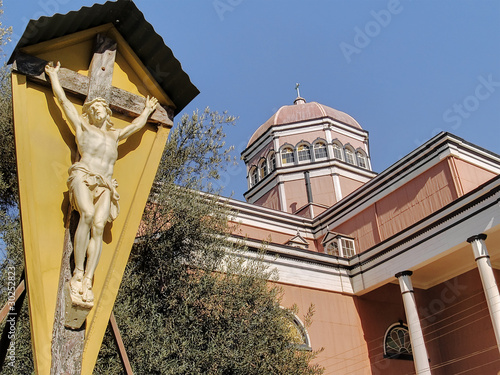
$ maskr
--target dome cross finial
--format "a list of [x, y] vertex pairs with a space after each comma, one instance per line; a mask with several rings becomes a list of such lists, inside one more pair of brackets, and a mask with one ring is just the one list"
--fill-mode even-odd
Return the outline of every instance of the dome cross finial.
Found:
[[300, 96], [300, 93], [299, 88], [300, 84], [298, 83], [297, 82], [295, 88], [297, 92], [297, 97], [294, 101], [294, 104], [304, 104], [306, 103], [305, 99]]
[[297, 94], [297, 98], [300, 98], [300, 93], [299, 89], [300, 83], [296, 83], [295, 90], [296, 88]]

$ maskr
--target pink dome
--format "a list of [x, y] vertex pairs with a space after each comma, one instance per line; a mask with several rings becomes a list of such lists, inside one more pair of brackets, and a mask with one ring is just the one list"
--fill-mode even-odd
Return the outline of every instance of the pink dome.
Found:
[[358, 129], [362, 129], [356, 120], [347, 114], [327, 106], [314, 102], [306, 103], [303, 98], [297, 98], [294, 105], [283, 106], [268, 120], [257, 129], [249, 140], [247, 147], [251, 145], [255, 141], [270, 128], [273, 126], [323, 118], [329, 118], [354, 127]]

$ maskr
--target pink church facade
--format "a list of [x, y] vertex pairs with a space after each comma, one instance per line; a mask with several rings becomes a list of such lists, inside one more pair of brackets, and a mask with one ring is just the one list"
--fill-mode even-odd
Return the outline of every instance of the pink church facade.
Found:
[[325, 374], [500, 374], [500, 298], [496, 282], [500, 267], [500, 157], [451, 134], [440, 133], [379, 174], [372, 171], [367, 132], [349, 115], [316, 102], [308, 103], [299, 96], [292, 105], [282, 107], [254, 133], [242, 155], [247, 167], [248, 190], [245, 194], [246, 202], [230, 201], [235, 213], [233, 221], [239, 225], [232, 235], [248, 244], [249, 256], [266, 244], [265, 261], [278, 271], [280, 284], [284, 291], [283, 305], [297, 304], [304, 313], [312, 303], [315, 307], [314, 323], [304, 331], [304, 343], [313, 349], [323, 348], [316, 361], [326, 368]]

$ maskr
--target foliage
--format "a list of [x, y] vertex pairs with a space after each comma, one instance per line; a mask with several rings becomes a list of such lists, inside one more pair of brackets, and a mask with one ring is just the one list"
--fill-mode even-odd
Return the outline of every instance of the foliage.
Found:
[[[4, 65], [0, 70], [0, 209], [5, 210], [10, 206], [16, 205], [18, 196], [17, 189], [17, 178], [15, 160], [14, 137], [13, 133], [12, 118], [11, 84], [10, 75], [10, 69]], [[10, 41], [11, 28], [6, 28], [0, 21], [0, 49], [2, 57], [5, 57], [3, 51], [2, 47]], [[3, 13], [2, 6], [2, 1], [0, 1], [0, 17]]]
[[[1, 306], [8, 300], [9, 284], [9, 276], [14, 278], [15, 287], [19, 282], [23, 274], [23, 254], [22, 239], [18, 205], [18, 189], [13, 129], [10, 69], [5, 65], [0, 68], [0, 261], [0, 301]], [[26, 300], [17, 316], [15, 327], [15, 334], [10, 343], [15, 346], [15, 361], [7, 360], [1, 370], [1, 374], [30, 374], [33, 370], [29, 324], [28, 308]], [[0, 21], [0, 55], [4, 58], [3, 47], [9, 42], [12, 29], [4, 26]], [[5, 344], [9, 326], [5, 320], [0, 325], [0, 332], [2, 332], [2, 343]], [[0, 15], [3, 14], [2, 1], [0, 1]]]
[[206, 108], [203, 112], [195, 111], [191, 117], [187, 114], [183, 115], [179, 124], [171, 130], [157, 178], [158, 182], [165, 185], [174, 183], [178, 186], [207, 192], [216, 193], [213, 189], [211, 182], [218, 180], [221, 172], [232, 159], [230, 154], [234, 146], [225, 147], [225, 131], [224, 126], [233, 125], [236, 119], [234, 116], [230, 116], [225, 112], [221, 114], [210, 110]]
[[[280, 307], [281, 293], [279, 288], [270, 286], [266, 280], [274, 276], [258, 257], [248, 258], [229, 238], [231, 228], [227, 226], [228, 208], [217, 195], [201, 193], [197, 190], [212, 191], [208, 178], [217, 178], [217, 174], [229, 159], [223, 141], [224, 137], [223, 126], [234, 121], [233, 117], [206, 110], [200, 115], [197, 111], [190, 117], [184, 116], [178, 127], [171, 132], [157, 177], [158, 186], [145, 213], [141, 239], [133, 250], [114, 309], [115, 314], [135, 373], [142, 374], [320, 374], [321, 368], [307, 364], [317, 353], [296, 350], [294, 333], [288, 323], [292, 318], [292, 311]], [[120, 373], [121, 364], [115, 353], [115, 346], [108, 331], [98, 362], [96, 373]]]
[[8, 209], [17, 207], [18, 192], [17, 189], [17, 174], [16, 170], [14, 140], [12, 117], [12, 109], [11, 88], [10, 71], [5, 65], [0, 70], [0, 209], [7, 211]]

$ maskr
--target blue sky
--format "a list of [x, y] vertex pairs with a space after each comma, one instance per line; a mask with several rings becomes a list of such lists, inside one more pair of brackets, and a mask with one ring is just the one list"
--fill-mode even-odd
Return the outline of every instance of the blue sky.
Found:
[[[235, 145], [238, 157], [255, 130], [283, 105], [291, 105], [296, 95], [294, 83], [299, 82], [301, 95], [308, 101], [316, 101], [350, 114], [370, 133], [371, 162], [374, 170], [379, 173], [442, 130], [447, 131], [500, 155], [500, 0], [274, 0], [135, 0], [136, 4], [173, 52], [201, 93], [184, 111], [189, 112], [207, 107], [239, 116], [237, 127], [227, 129], [228, 143]], [[74, 10], [91, 5], [96, 1], [78, 0], [4, 0], [3, 23], [14, 27], [14, 42], [22, 33], [29, 19]], [[245, 166], [240, 162], [222, 175], [222, 184], [226, 187], [225, 194], [241, 200], [247, 187]], [[13, 45], [6, 49], [7, 55], [13, 50]]]

